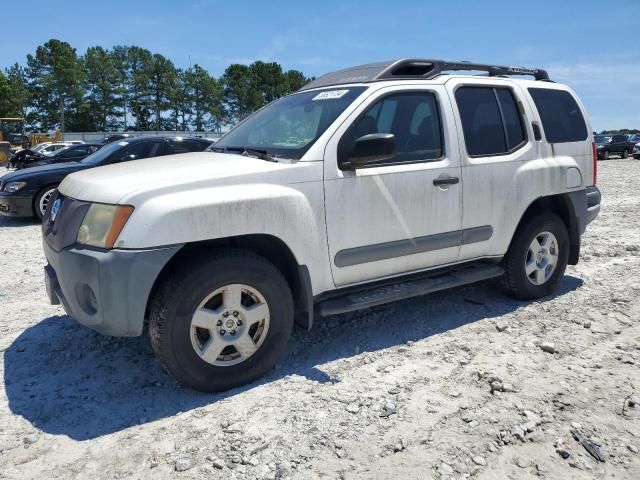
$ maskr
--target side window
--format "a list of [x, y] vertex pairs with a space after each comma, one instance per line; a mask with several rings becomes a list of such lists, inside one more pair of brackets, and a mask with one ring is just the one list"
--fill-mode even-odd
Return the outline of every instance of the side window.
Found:
[[526, 135], [521, 115], [511, 90], [507, 88], [479, 87], [462, 87], [457, 90], [455, 95], [462, 123], [467, 153], [471, 156], [489, 156], [506, 154], [515, 150], [526, 142]]
[[78, 155], [86, 155], [89, 151], [90, 153], [90, 146], [86, 145], [83, 145], [75, 147], [74, 152]]
[[546, 138], [549, 143], [560, 143], [580, 141], [587, 139], [588, 132], [584, 118], [577, 103], [572, 95], [568, 91], [540, 88], [529, 88], [528, 90], [533, 99], [541, 118]]
[[341, 139], [339, 148], [347, 148], [359, 138], [365, 135], [375, 133], [391, 133], [395, 136], [397, 155], [393, 158], [379, 163], [373, 162], [371, 166], [395, 163], [401, 163], [437, 160], [443, 156], [442, 132], [440, 115], [435, 94], [427, 92], [408, 92], [385, 96], [375, 103], [355, 122]]
[[120, 157], [121, 161], [135, 160], [153, 157], [160, 155], [162, 153], [163, 141], [148, 141], [146, 142], [139, 142], [132, 145], [125, 149], [125, 150]]
[[207, 146], [203, 143], [196, 141], [192, 140], [188, 140], [176, 141], [172, 140], [170, 142], [172, 154], [178, 154], [203, 151]]
[[521, 115], [511, 90], [496, 87], [495, 91], [498, 98], [502, 113], [505, 127], [505, 133], [507, 141], [507, 146], [509, 151], [513, 150], [523, 143], [526, 139], [526, 135]]
[[86, 156], [87, 152], [87, 147], [76, 147], [78, 148], [74, 148], [69, 151], [69, 156], [72, 157], [77, 157]]

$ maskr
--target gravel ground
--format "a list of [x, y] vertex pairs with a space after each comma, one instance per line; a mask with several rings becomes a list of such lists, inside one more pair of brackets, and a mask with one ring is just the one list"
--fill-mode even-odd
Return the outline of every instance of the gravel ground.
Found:
[[[0, 478], [267, 478], [380, 478], [513, 478], [640, 479], [640, 373], [640, 161], [617, 159], [599, 163], [604, 210], [586, 233], [580, 265], [570, 267], [556, 295], [538, 302], [517, 302], [506, 297], [488, 282], [357, 313], [324, 319], [311, 333], [296, 331], [286, 358], [262, 381], [222, 394], [208, 395], [182, 389], [159, 368], [146, 338], [106, 338], [76, 324], [58, 307], [48, 305], [42, 279], [43, 258], [39, 229], [33, 222], [0, 218], [0, 353]], [[570, 433], [573, 428], [601, 452], [604, 462], [597, 461]]]

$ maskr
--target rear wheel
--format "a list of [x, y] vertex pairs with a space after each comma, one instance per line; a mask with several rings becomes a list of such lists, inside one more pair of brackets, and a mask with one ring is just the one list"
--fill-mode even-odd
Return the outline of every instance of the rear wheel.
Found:
[[292, 331], [294, 314], [293, 300], [289, 286], [280, 271], [264, 258], [249, 252], [228, 251], [205, 260], [199, 258], [186, 263], [158, 288], [151, 303], [149, 329], [151, 343], [163, 366], [184, 386], [207, 392], [222, 391], [251, 382], [271, 369], [285, 348]]
[[555, 291], [565, 271], [567, 265], [569, 252], [569, 240], [567, 228], [562, 220], [555, 214], [551, 212], [545, 212], [533, 216], [521, 226], [515, 235], [504, 259], [505, 274], [503, 278], [503, 284], [508, 293], [518, 299], [533, 299], [547, 296]]
[[56, 185], [46, 187], [39, 192], [36, 196], [34, 204], [34, 208], [36, 215], [38, 219], [42, 220], [47, 208], [52, 200], [54, 195], [58, 185]]
[[621, 157], [622, 159], [626, 159], [628, 156], [628, 150], [626, 149], [622, 152]]

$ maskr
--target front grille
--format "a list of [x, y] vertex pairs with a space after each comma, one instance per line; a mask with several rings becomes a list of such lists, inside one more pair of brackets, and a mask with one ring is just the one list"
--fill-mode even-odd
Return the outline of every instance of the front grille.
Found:
[[50, 213], [51, 208], [49, 208], [43, 220], [42, 229], [43, 236], [45, 240], [54, 250], [59, 251], [76, 243], [77, 234], [83, 219], [90, 206], [90, 203], [70, 198], [59, 193], [52, 200], [62, 199], [62, 204], [54, 222], [51, 222]]

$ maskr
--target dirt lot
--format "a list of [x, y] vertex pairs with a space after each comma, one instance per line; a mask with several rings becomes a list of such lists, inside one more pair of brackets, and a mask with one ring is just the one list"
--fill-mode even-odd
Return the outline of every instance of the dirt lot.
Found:
[[[640, 479], [640, 404], [640, 340], [640, 161], [615, 159], [599, 164], [604, 210], [587, 232], [580, 264], [569, 268], [557, 296], [536, 303], [517, 302], [506, 297], [489, 283], [454, 290], [354, 314], [325, 319], [311, 333], [296, 331], [288, 354], [268, 377], [247, 387], [218, 395], [207, 395], [181, 389], [160, 369], [145, 338], [115, 339], [101, 336], [76, 324], [58, 307], [48, 306], [42, 280], [43, 259], [38, 226], [32, 222], [0, 219], [0, 462], [0, 478], [293, 478], [480, 478], [585, 478]], [[569, 432], [575, 428], [602, 451], [604, 462], [598, 462]]]

